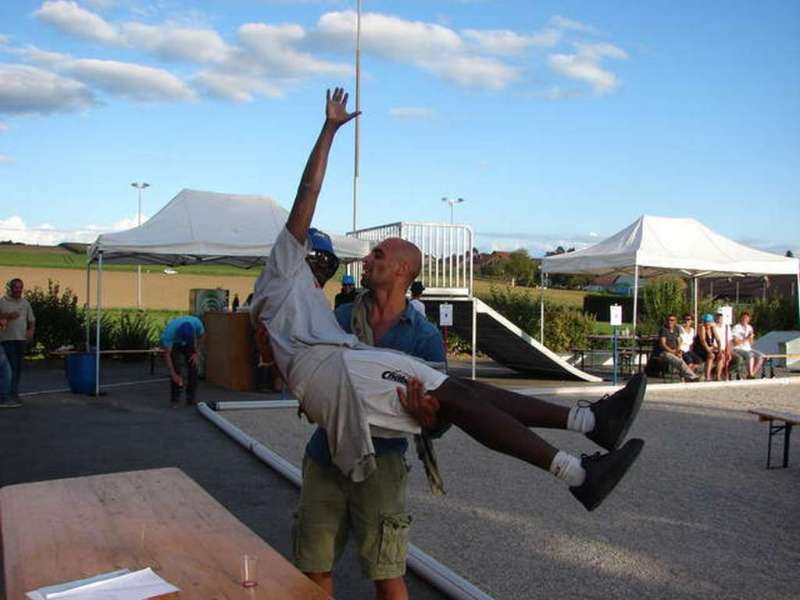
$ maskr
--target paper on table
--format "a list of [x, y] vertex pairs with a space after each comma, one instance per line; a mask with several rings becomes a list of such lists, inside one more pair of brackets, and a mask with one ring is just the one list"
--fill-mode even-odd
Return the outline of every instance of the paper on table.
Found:
[[113, 578], [97, 581], [62, 591], [52, 591], [40, 597], [47, 600], [146, 600], [153, 597], [179, 591], [179, 589], [164, 580], [149, 568], [134, 572], [125, 574]]
[[130, 573], [129, 568], [115, 571], [94, 576], [89, 578], [43, 587], [25, 594], [29, 600], [46, 600], [47, 596], [52, 593], [57, 592], [74, 589], [94, 582], [107, 580]]

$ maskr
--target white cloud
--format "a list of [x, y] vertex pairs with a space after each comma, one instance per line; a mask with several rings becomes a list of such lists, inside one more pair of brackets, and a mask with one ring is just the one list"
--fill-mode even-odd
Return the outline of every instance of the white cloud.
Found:
[[168, 24], [157, 26], [134, 23], [126, 23], [122, 28], [124, 40], [130, 46], [153, 53], [162, 59], [206, 63], [219, 63], [223, 61], [229, 56], [231, 49], [222, 39], [216, 31], [210, 29], [190, 28]]
[[464, 38], [477, 45], [480, 50], [501, 55], [517, 55], [521, 54], [531, 47], [552, 47], [558, 44], [561, 38], [561, 33], [552, 29], [532, 34], [521, 34], [508, 30], [480, 30], [468, 29], [461, 32]]
[[395, 118], [404, 119], [429, 119], [433, 117], [434, 113], [432, 109], [425, 107], [393, 107], [389, 109], [389, 115]]
[[596, 30], [593, 27], [572, 19], [557, 15], [550, 18], [549, 23], [553, 26], [562, 29], [588, 33]]
[[281, 87], [248, 75], [230, 74], [214, 71], [200, 73], [193, 78], [192, 82], [210, 96], [219, 99], [239, 103], [250, 102], [254, 100], [256, 96], [271, 97], [282, 97], [283, 91]]
[[117, 3], [116, 0], [81, 0], [86, 4], [98, 10], [107, 10], [114, 7]]
[[0, 45], [3, 45], [8, 44], [9, 40], [8, 36], [1, 34], [0, 35]]
[[603, 68], [601, 64], [604, 58], [623, 59], [628, 57], [627, 53], [615, 46], [605, 43], [598, 44], [575, 44], [578, 53], [572, 54], [552, 54], [548, 60], [551, 68], [563, 76], [589, 84], [596, 95], [608, 94], [618, 86], [618, 80], [615, 74]]
[[69, 72], [82, 81], [88, 82], [109, 93], [135, 100], [150, 102], [163, 101], [185, 101], [195, 99], [195, 94], [188, 85], [165, 70], [135, 64], [95, 59], [80, 59], [69, 63]]
[[5, 164], [9, 164], [13, 162], [13, 159], [9, 156], [4, 154], [0, 154], [0, 165]]
[[518, 77], [518, 69], [493, 59], [480, 57], [462, 56], [456, 56], [447, 58], [423, 60], [419, 61], [418, 65], [452, 82], [465, 87], [476, 87], [497, 90], [502, 90]]
[[[55, 245], [66, 242], [92, 243], [99, 234], [125, 230], [136, 227], [138, 216], [126, 217], [110, 225], [85, 225], [80, 228], [71, 230], [60, 230], [47, 223], [35, 225], [27, 225], [20, 216], [12, 216], [5, 219], [0, 218], [0, 240], [9, 240], [20, 243], [46, 245]], [[143, 215], [143, 221], [149, 218]]]
[[0, 122], [0, 133], [2, 133], [8, 131], [9, 129], [8, 125], [2, 122]]
[[265, 74], [281, 78], [291, 78], [322, 74], [348, 75], [353, 70], [349, 64], [338, 64], [318, 59], [311, 54], [296, 50], [292, 45], [303, 41], [306, 36], [304, 29], [298, 25], [270, 25], [262, 23], [250, 23], [240, 27], [238, 32], [239, 40], [246, 55], [245, 65], [262, 69]]
[[32, 66], [13, 64], [0, 64], [0, 113], [22, 114], [68, 112], [84, 110], [96, 104], [92, 92], [82, 83]]
[[72, 59], [69, 56], [61, 53], [43, 50], [35, 46], [29, 45], [23, 48], [16, 48], [9, 50], [14, 54], [24, 61], [34, 63], [51, 68], [57, 67]]
[[76, 2], [65, 0], [48, 0], [34, 13], [36, 17], [65, 33], [105, 43], [120, 43], [119, 34], [116, 28], [108, 23], [103, 18], [92, 12], [81, 8]]

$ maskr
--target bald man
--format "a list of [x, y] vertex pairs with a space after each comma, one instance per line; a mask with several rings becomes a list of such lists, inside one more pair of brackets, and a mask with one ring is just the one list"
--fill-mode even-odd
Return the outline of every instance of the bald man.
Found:
[[[404, 578], [411, 516], [406, 505], [407, 464], [405, 459], [408, 443], [406, 433], [371, 431], [376, 467], [375, 472], [363, 482], [352, 483], [332, 461], [325, 429], [318, 427], [307, 445], [303, 465], [303, 483], [293, 544], [295, 565], [333, 596], [332, 572], [349, 538], [353, 539], [363, 575], [374, 582], [377, 598], [391, 599], [408, 597]], [[446, 357], [440, 331], [406, 300], [406, 291], [421, 269], [421, 256], [416, 246], [398, 238], [390, 238], [378, 244], [364, 260], [361, 284], [366, 290], [353, 301], [338, 306], [335, 311], [336, 320], [345, 332], [355, 334], [362, 343], [406, 353], [428, 363], [445, 366]], [[416, 419], [432, 426], [436, 420], [430, 406], [424, 406], [422, 412], [415, 412]], [[391, 561], [380, 553], [381, 544], [393, 546]], [[429, 461], [427, 469], [435, 468]]]
[[[335, 273], [331, 261], [311, 252], [309, 229], [324, 178], [332, 142], [340, 127], [358, 115], [346, 111], [347, 94], [340, 88], [327, 95], [325, 122], [309, 157], [286, 226], [278, 236], [255, 287], [251, 316], [268, 330], [275, 361], [308, 418], [326, 430], [331, 461], [351, 483], [364, 482], [378, 470], [372, 436], [378, 433], [397, 435], [421, 433], [421, 425], [403, 405], [423, 395], [437, 406], [440, 418], [460, 428], [484, 446], [539, 467], [565, 483], [574, 497], [589, 511], [598, 507], [617, 485], [638, 456], [645, 442], [634, 438], [621, 445], [638, 412], [645, 394], [646, 377], [635, 375], [626, 387], [595, 402], [567, 407], [470, 380], [448, 376], [407, 355], [367, 345], [341, 328], [320, 287]], [[582, 433], [609, 452], [579, 457], [556, 448], [528, 428], [533, 427], [564, 429]], [[396, 551], [395, 536], [375, 540], [379, 558], [392, 561]], [[415, 257], [406, 268], [412, 270], [422, 256], [404, 242], [400, 247]], [[369, 276], [381, 277], [382, 268], [374, 254]], [[386, 528], [403, 530], [404, 522], [397, 520]], [[402, 589], [395, 598], [404, 598]]]

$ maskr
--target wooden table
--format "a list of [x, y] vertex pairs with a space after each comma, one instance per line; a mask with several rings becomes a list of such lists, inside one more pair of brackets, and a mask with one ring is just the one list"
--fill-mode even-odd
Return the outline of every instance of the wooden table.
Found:
[[[82, 578], [123, 568], [134, 570], [150, 567], [166, 580], [181, 589], [180, 598], [204, 600], [263, 599], [278, 600], [314, 600], [328, 598], [325, 593], [176, 467], [13, 485], [0, 489], [0, 518], [7, 599], [22, 600], [26, 592], [43, 586]], [[258, 560], [258, 586], [246, 590], [240, 584], [240, 567], [242, 554], [255, 555]]]

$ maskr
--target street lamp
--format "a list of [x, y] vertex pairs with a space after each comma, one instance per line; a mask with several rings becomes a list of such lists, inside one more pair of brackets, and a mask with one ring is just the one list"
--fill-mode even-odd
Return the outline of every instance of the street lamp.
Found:
[[450, 216], [451, 218], [450, 220], [451, 226], [454, 222], [454, 204], [464, 203], [464, 199], [459, 197], [454, 199], [452, 198], [443, 197], [442, 202], [449, 204], [450, 208]]
[[[142, 214], [141, 205], [142, 207], [142, 192], [145, 188], [150, 187], [150, 184], [145, 182], [134, 182], [130, 185], [138, 190], [138, 226], [141, 226]], [[140, 310], [142, 307], [142, 297], [141, 274], [141, 265], [137, 265], [137, 306]]]

